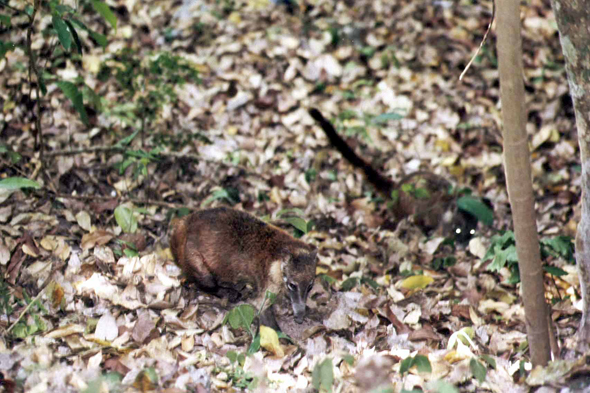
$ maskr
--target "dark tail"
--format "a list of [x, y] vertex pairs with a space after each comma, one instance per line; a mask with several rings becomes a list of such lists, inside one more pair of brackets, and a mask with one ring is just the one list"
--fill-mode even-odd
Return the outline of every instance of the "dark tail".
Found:
[[325, 119], [319, 110], [313, 108], [309, 110], [309, 112], [313, 119], [317, 121], [327, 136], [333, 146], [354, 166], [362, 170], [364, 173], [368, 181], [374, 185], [379, 191], [385, 194], [389, 199], [391, 191], [396, 187], [394, 182], [384, 177], [379, 173], [368, 163], [358, 156], [343, 139], [339, 136], [331, 123]]

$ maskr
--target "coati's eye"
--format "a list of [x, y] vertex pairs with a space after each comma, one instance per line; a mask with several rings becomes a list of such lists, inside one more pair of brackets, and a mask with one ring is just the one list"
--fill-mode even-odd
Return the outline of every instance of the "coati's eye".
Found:
[[474, 230], [476, 229], [471, 229], [470, 232], [471, 235], [474, 235], [476, 231]]
[[297, 289], [296, 285], [292, 283], [288, 283], [287, 286], [290, 291], [295, 291]]
[[455, 230], [456, 234], [459, 234], [463, 231], [459, 228], [458, 228]]

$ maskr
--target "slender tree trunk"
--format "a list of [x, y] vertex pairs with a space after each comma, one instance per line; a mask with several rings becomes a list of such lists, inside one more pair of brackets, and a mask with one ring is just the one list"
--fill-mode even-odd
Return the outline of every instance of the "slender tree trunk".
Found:
[[509, 196], [513, 217], [517, 251], [520, 272], [528, 341], [532, 361], [534, 365], [546, 365], [550, 356], [549, 334], [546, 303], [544, 294], [543, 275], [536, 223], [531, 175], [530, 159], [527, 134], [525, 129], [526, 119], [522, 61], [522, 53], [520, 19], [520, 8], [518, 0], [497, 0], [497, 47], [498, 55], [503, 124], [505, 169]]
[[578, 336], [580, 349], [585, 351], [590, 349], [590, 209], [590, 131], [589, 127], [590, 117], [590, 53], [589, 49], [590, 39], [590, 0], [552, 0], [552, 5], [557, 21], [562, 49], [566, 60], [566, 65], [570, 91], [574, 105], [581, 159], [582, 171], [582, 213], [576, 236], [576, 256], [583, 301], [583, 316]]

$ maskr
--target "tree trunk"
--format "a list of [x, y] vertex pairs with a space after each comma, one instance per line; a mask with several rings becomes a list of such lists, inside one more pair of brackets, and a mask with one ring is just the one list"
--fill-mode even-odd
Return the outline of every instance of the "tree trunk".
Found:
[[574, 106], [582, 168], [582, 213], [576, 236], [576, 256], [583, 301], [583, 315], [578, 337], [580, 349], [585, 350], [590, 349], [590, 250], [590, 193], [588, 188], [590, 184], [590, 132], [589, 128], [590, 114], [590, 52], [588, 48], [590, 40], [590, 0], [578, 0], [574, 1], [560, 0], [552, 0], [552, 5], [557, 21], [561, 44], [565, 59], [570, 91]]
[[497, 43], [503, 124], [505, 170], [509, 197], [512, 210], [517, 251], [520, 272], [527, 333], [531, 359], [534, 365], [546, 365], [550, 356], [549, 334], [546, 303], [544, 294], [543, 275], [536, 223], [531, 175], [530, 159], [527, 134], [525, 129], [526, 119], [522, 61], [522, 53], [520, 19], [520, 6], [518, 0], [497, 0]]

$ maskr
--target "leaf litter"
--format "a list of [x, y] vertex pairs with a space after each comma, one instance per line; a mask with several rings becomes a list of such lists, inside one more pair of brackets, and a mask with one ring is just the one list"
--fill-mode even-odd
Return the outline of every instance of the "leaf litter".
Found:
[[[53, 198], [41, 192], [5, 191], [0, 204], [0, 261], [4, 270], [1, 326], [12, 331], [1, 340], [0, 370], [28, 391], [182, 391], [271, 390], [398, 391], [422, 388], [427, 391], [525, 391], [527, 386], [568, 384], [585, 365], [572, 362], [541, 377], [529, 371], [523, 310], [516, 284], [507, 284], [512, 272], [502, 264], [493, 273], [484, 257], [494, 232], [510, 228], [510, 216], [501, 163], [501, 124], [494, 33], [461, 81], [457, 80], [488, 26], [492, 3], [446, 2], [301, 2], [295, 17], [287, 14], [283, 5], [265, 1], [112, 2], [118, 25], [105, 51], [98, 47], [85, 50], [82, 69], [68, 57], [55, 73], [65, 81], [78, 75], [104, 99], [102, 111], [90, 116], [87, 130], [71, 105], [63, 105], [59, 89], [49, 91], [43, 125], [49, 150], [88, 149], [72, 156], [45, 157], [47, 177], [34, 179], [61, 196]], [[305, 222], [315, 223], [304, 239], [319, 247], [318, 277], [308, 300], [310, 315], [301, 326], [293, 322], [287, 305], [279, 305], [278, 320], [290, 340], [261, 328], [260, 350], [245, 357], [253, 339], [245, 330], [222, 323], [233, 304], [195, 291], [172, 261], [167, 239], [168, 209], [157, 204], [117, 204], [116, 197], [164, 201], [175, 206], [232, 205], [275, 220], [290, 231], [307, 229]], [[540, 235], [574, 235], [580, 186], [573, 113], [553, 16], [548, 2], [536, 0], [522, 10], [528, 118]], [[427, 239], [409, 222], [394, 223], [382, 199], [329, 145], [306, 111], [318, 106], [362, 156], [395, 180], [417, 170], [430, 170], [493, 201], [495, 230], [482, 226], [466, 248], [450, 248], [442, 238]], [[151, 138], [125, 141], [132, 149], [162, 148], [163, 153], [182, 153], [141, 166], [141, 159], [118, 151], [94, 152], [91, 147], [120, 144], [139, 124], [132, 114], [133, 100], [115, 81], [98, 77], [103, 64], [124, 68], [119, 50], [130, 47], [145, 64], [162, 52], [174, 51], [198, 70], [200, 79], [176, 87], [177, 102], [164, 102], [149, 130]], [[19, 84], [27, 85], [28, 77], [15, 64], [28, 62], [24, 53], [15, 49], [1, 61], [4, 108], [1, 141], [23, 157], [18, 164], [6, 166], [6, 177], [32, 173], [38, 164], [30, 131], [31, 114], [15, 99]], [[577, 272], [561, 258], [553, 255], [550, 262], [568, 273], [562, 277], [546, 276], [562, 358], [573, 359], [574, 336], [579, 323]], [[299, 207], [304, 219], [279, 217], [278, 211]], [[48, 49], [49, 42], [38, 38], [33, 47]]]

